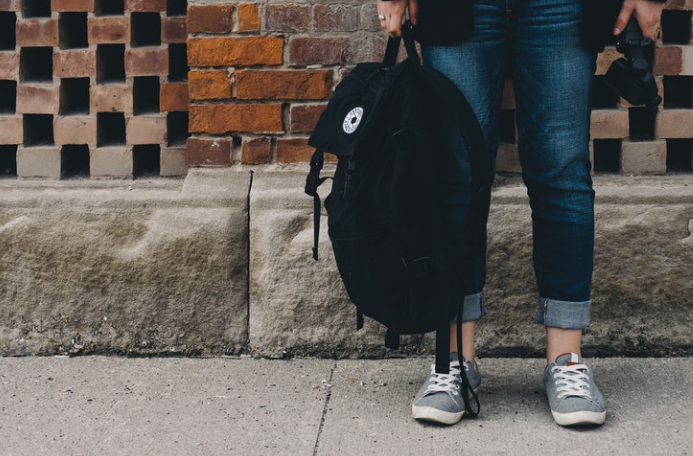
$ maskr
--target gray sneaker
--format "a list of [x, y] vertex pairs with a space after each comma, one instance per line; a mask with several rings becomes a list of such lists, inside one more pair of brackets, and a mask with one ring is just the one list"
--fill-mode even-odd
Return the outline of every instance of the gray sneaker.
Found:
[[577, 354], [572, 353], [559, 356], [555, 363], [547, 366], [544, 373], [544, 383], [548, 397], [550, 408], [556, 423], [562, 426], [585, 425], [599, 425], [604, 423], [606, 415], [606, 401], [595, 384], [592, 373], [584, 362]]
[[[465, 412], [464, 400], [461, 394], [461, 376], [460, 364], [458, 360], [450, 360], [450, 374], [439, 374], [435, 372], [435, 364], [431, 366], [431, 374], [415, 396], [412, 406], [412, 414], [415, 419], [443, 424], [454, 424], [461, 420]], [[476, 363], [465, 361], [463, 365], [472, 389], [476, 392], [480, 386], [481, 378]]]

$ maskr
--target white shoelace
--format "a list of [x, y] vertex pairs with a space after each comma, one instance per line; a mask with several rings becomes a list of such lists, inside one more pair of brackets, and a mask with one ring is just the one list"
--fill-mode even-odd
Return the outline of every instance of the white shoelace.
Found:
[[458, 361], [450, 362], [450, 370], [449, 374], [441, 374], [435, 372], [435, 363], [431, 367], [431, 376], [429, 380], [429, 384], [425, 393], [424, 396], [438, 392], [447, 392], [455, 395], [459, 394], [461, 374], [460, 365]]
[[566, 396], [573, 396], [591, 398], [590, 386], [588, 382], [589, 376], [585, 373], [588, 369], [587, 364], [576, 364], [568, 366], [552, 366], [551, 371], [552, 375], [556, 378], [557, 390], [559, 393], [557, 397], [562, 398]]

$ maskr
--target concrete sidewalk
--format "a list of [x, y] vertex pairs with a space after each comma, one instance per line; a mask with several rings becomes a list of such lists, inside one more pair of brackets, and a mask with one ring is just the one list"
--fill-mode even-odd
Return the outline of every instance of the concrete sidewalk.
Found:
[[430, 360], [421, 358], [378, 360], [261, 360], [248, 358], [208, 359], [170, 358], [134, 359], [102, 357], [54, 358], [0, 358], [0, 455], [33, 455], [363, 455], [484, 454], [521, 455], [559, 454], [564, 455], [691, 455], [693, 412], [693, 358], [639, 359], [595, 359], [590, 362], [610, 406], [606, 425], [591, 429], [565, 429], [554, 424], [541, 386], [542, 359], [481, 359], [480, 364], [484, 377], [481, 390], [482, 412], [478, 418], [447, 427], [419, 424], [410, 417], [410, 400], [426, 376]]

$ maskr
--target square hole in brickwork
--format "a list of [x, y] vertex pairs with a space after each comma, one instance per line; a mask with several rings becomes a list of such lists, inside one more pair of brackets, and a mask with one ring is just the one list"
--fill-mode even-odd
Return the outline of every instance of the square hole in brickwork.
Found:
[[121, 44], [106, 44], [102, 45], [98, 45], [96, 53], [97, 61], [97, 83], [125, 82], [125, 72], [124, 61], [125, 45]]
[[186, 81], [189, 69], [187, 58], [187, 47], [185, 43], [173, 43], [169, 45], [169, 71], [168, 80], [173, 82], [180, 81]]
[[499, 138], [500, 142], [508, 143], [513, 144], [516, 142], [516, 123], [515, 110], [501, 110], [500, 114], [499, 127]]
[[167, 127], [168, 145], [172, 146], [175, 145], [185, 145], [188, 137], [190, 136], [188, 131], [189, 123], [189, 119], [188, 112], [171, 112], [167, 114]]
[[133, 83], [133, 111], [135, 115], [147, 113], [155, 113], [160, 111], [159, 107], [160, 101], [160, 83], [158, 75], [153, 77], [135, 77]]
[[6, 80], [0, 80], [0, 114], [14, 114], [16, 111], [16, 101], [17, 85], [16, 81]]
[[59, 44], [61, 49], [87, 48], [89, 46], [88, 42], [87, 23], [87, 13], [79, 12], [69, 12], [67, 13], [60, 13], [59, 20]]
[[53, 70], [53, 49], [50, 47], [22, 47], [20, 51], [20, 82], [52, 82]]
[[666, 142], [666, 160], [667, 172], [683, 172], [688, 173], [693, 172], [693, 139], [668, 139]]
[[594, 76], [593, 81], [592, 104], [593, 109], [613, 109], [618, 107], [619, 98], [615, 91], [606, 84], [606, 78], [602, 74], [597, 76]]
[[187, 14], [187, 0], [167, 0], [167, 7], [166, 12], [167, 16], [183, 16]]
[[137, 145], [133, 147], [133, 175], [135, 178], [150, 177], [158, 177], [160, 174], [160, 145]]
[[51, 0], [22, 0], [22, 10], [24, 18], [37, 17], [51, 17]]
[[53, 115], [35, 114], [24, 114], [23, 119], [24, 138], [23, 142], [25, 146], [29, 146], [54, 145], [53, 126]]
[[94, 0], [94, 12], [96, 16], [117, 15], [124, 15], [124, 0]]
[[61, 176], [64, 178], [78, 178], [89, 177], [90, 173], [90, 153], [88, 145], [64, 145], [61, 150]]
[[662, 40], [663, 44], [681, 44], [686, 45], [690, 43], [691, 39], [691, 11], [681, 10], [663, 10], [661, 18]]
[[608, 174], [616, 174], [620, 173], [621, 155], [621, 140], [615, 139], [596, 139], [593, 141], [594, 169], [595, 173]]
[[17, 176], [17, 168], [16, 159], [17, 149], [17, 145], [0, 145], [0, 178], [15, 177]]
[[159, 46], [161, 43], [161, 17], [159, 13], [153, 13], [149, 12], [143, 13], [131, 13], [131, 47], [154, 46]]
[[63, 78], [60, 84], [60, 115], [83, 114], [88, 114], [90, 106], [89, 103], [89, 89], [90, 83], [89, 78]]
[[642, 107], [644, 108], [629, 108], [629, 139], [634, 142], [643, 141], [650, 141], [655, 139], [655, 132], [656, 110]]
[[124, 113], [102, 112], [97, 113], [97, 146], [122, 145], [126, 143], [126, 133]]
[[13, 12], [0, 12], [0, 50], [15, 50], [16, 44], [16, 14]]
[[693, 108], [693, 76], [663, 76], [663, 82], [664, 92], [663, 97], [664, 101], [663, 108]]

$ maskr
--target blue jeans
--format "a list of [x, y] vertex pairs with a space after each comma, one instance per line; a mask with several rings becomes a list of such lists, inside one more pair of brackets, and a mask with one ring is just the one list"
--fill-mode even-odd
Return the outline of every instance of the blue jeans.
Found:
[[[533, 261], [539, 294], [538, 323], [557, 328], [580, 329], [589, 326], [594, 237], [594, 193], [592, 188], [589, 141], [591, 85], [597, 55], [582, 48], [580, 33], [582, 0], [474, 0], [474, 38], [452, 46], [423, 46], [423, 62], [441, 71], [457, 85], [468, 99], [481, 124], [489, 150], [495, 157], [498, 141], [497, 133], [506, 66], [510, 63], [515, 93], [519, 152], [523, 178], [529, 195], [533, 226]], [[478, 258], [476, 273], [466, 291], [464, 321], [477, 320], [483, 315], [482, 292], [486, 276], [485, 244]], [[450, 189], [450, 206], [466, 207], [469, 195]], [[466, 173], [465, 154], [461, 154], [456, 172]], [[512, 60], [506, 59], [506, 51], [510, 51]]]

